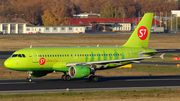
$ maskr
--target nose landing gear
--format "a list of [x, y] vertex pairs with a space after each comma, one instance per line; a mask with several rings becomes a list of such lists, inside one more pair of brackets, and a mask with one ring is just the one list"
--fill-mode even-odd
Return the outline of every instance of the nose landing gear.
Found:
[[31, 71], [26, 72], [28, 73], [28, 79], [27, 77], [26, 82], [32, 82], [31, 76], [32, 77]]

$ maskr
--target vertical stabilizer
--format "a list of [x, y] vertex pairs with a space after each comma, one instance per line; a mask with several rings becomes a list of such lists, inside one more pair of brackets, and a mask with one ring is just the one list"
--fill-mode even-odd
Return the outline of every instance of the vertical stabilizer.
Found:
[[147, 48], [150, 34], [151, 27], [153, 18], [153, 13], [146, 13], [143, 17], [138, 25], [128, 40], [123, 46], [126, 47], [140, 47]]

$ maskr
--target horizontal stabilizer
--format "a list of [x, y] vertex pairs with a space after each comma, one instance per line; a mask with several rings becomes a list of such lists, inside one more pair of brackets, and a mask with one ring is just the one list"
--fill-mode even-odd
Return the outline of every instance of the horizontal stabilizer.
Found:
[[161, 51], [149, 52], [143, 52], [140, 54], [146, 54], [159, 53], [166, 53], [175, 52], [177, 50], [161, 50]]

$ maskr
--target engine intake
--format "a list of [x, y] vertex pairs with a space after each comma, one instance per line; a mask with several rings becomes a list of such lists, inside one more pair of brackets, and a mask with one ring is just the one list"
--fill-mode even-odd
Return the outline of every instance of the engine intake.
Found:
[[71, 77], [72, 78], [82, 78], [90, 75], [90, 70], [89, 66], [73, 66], [69, 68], [69, 74]]

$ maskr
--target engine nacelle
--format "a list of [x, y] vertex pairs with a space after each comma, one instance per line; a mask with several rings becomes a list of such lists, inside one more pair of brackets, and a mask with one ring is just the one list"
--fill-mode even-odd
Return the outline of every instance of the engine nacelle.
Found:
[[89, 66], [73, 66], [69, 68], [69, 74], [71, 77], [72, 78], [82, 78], [90, 75], [90, 70]]
[[33, 77], [41, 77], [47, 75], [48, 73], [52, 73], [54, 71], [32, 71], [32, 73], [31, 73]]

